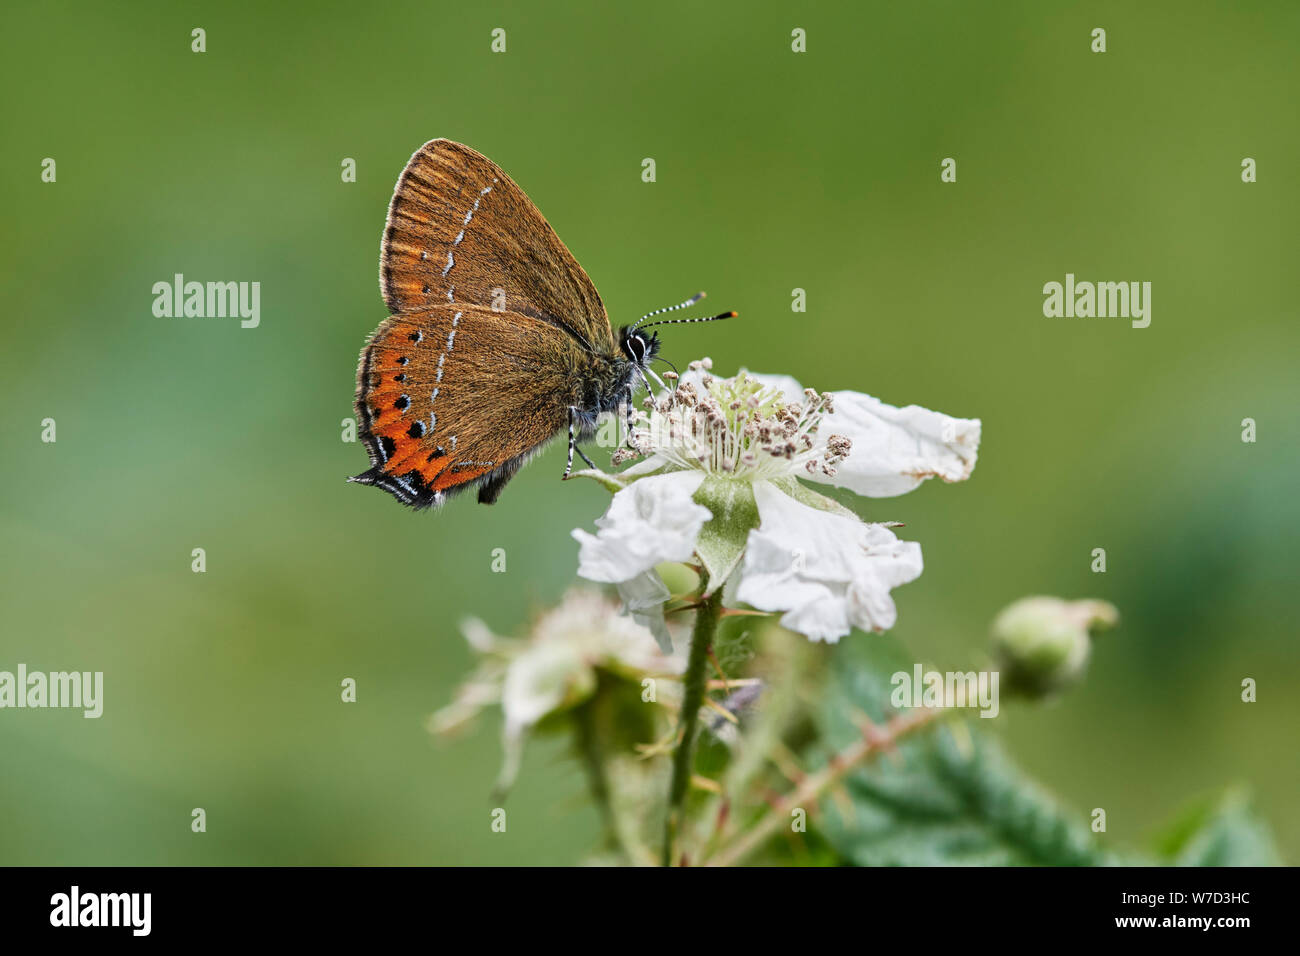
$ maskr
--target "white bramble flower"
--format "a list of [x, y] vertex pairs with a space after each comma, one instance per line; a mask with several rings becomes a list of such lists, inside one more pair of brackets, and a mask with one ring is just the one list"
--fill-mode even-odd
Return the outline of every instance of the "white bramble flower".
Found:
[[[618, 612], [617, 605], [591, 590], [572, 589], [561, 603], [537, 619], [527, 640], [494, 635], [483, 621], [471, 617], [461, 625], [468, 644], [481, 658], [476, 672], [458, 688], [454, 701], [429, 718], [430, 732], [447, 737], [459, 731], [484, 709], [499, 704], [504, 715], [503, 741], [504, 761], [496, 788], [499, 793], [509, 788], [517, 774], [527, 736], [544, 719], [567, 712], [590, 698], [597, 691], [598, 670], [638, 684], [646, 676], [673, 676], [682, 672], [682, 660], [659, 653], [646, 628]], [[668, 703], [673, 700], [673, 684], [670, 680], [662, 690]]]
[[935, 475], [950, 483], [967, 479], [975, 465], [981, 429], [980, 420], [952, 418], [914, 405], [899, 409], [857, 392], [816, 393], [788, 377], [741, 372], [731, 378], [713, 377], [708, 359], [695, 363], [674, 392], [657, 401], [650, 399], [630, 439], [644, 460], [619, 473], [583, 472], [616, 490], [612, 503], [593, 534], [575, 529], [582, 578], [617, 585], [627, 608], [663, 642], [662, 605], [669, 593], [654, 569], [661, 562], [698, 560], [708, 573], [710, 593], [733, 578], [735, 598], [758, 609], [783, 613], [780, 623], [815, 640], [835, 641], [855, 627], [880, 632], [894, 625], [897, 616], [890, 589], [918, 578], [923, 568], [919, 544], [899, 540], [886, 524], [865, 522], [843, 506], [800, 483], [800, 479], [846, 488], [869, 498], [902, 495]]

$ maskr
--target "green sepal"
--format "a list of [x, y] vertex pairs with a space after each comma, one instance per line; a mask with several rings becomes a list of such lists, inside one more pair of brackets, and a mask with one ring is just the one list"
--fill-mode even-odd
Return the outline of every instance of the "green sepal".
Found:
[[589, 478], [596, 481], [612, 493], [616, 493], [627, 486], [617, 475], [590, 468], [569, 473], [568, 479], [579, 478]]
[[816, 492], [801, 483], [793, 476], [787, 476], [773, 480], [771, 484], [795, 500], [817, 510], [841, 516], [862, 520], [859, 516], [849, 509], [830, 498]]
[[723, 585], [740, 561], [747, 543], [749, 532], [759, 526], [759, 515], [752, 487], [749, 483], [709, 475], [692, 497], [695, 502], [709, 509], [713, 517], [702, 527], [696, 545], [696, 552], [708, 575], [706, 595], [710, 594]]

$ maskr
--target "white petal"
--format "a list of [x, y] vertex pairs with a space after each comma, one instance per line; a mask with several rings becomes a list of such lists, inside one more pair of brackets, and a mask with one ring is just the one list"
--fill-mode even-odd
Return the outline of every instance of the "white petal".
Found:
[[511, 662], [505, 677], [502, 693], [503, 711], [508, 724], [524, 728], [531, 727], [548, 714], [559, 709], [575, 695], [584, 695], [594, 684], [594, 676], [576, 645], [550, 642], [531, 647]]
[[630, 614], [634, 621], [651, 632], [662, 653], [670, 656], [673, 652], [672, 640], [664, 617], [663, 605], [671, 594], [656, 570], [652, 569], [618, 584], [618, 590], [626, 613]]
[[580, 544], [579, 575], [589, 580], [612, 583], [629, 581], [665, 561], [684, 561], [692, 555], [701, 529], [711, 516], [711, 512], [691, 499], [706, 476], [700, 471], [682, 471], [642, 478], [615, 494], [605, 515], [596, 521], [598, 532], [594, 535], [579, 529], [571, 533]]
[[671, 594], [656, 570], [651, 569], [630, 579], [618, 583], [618, 591], [626, 610], [635, 611], [663, 604]]
[[967, 479], [976, 463], [981, 427], [980, 420], [955, 418], [914, 405], [898, 409], [863, 393], [843, 391], [833, 393], [835, 412], [822, 419], [817, 436], [822, 443], [835, 434], [849, 438], [853, 444], [849, 456], [836, 466], [836, 474], [830, 478], [819, 472], [805, 477], [846, 488], [869, 497], [892, 497], [912, 490], [934, 475], [950, 483]]
[[[835, 412], [823, 418], [816, 437], [823, 443], [832, 435], [842, 435], [853, 441], [850, 455], [836, 466], [837, 474], [829, 478], [820, 471], [799, 476], [838, 486], [871, 497], [893, 497], [915, 489], [927, 478], [937, 476], [950, 483], [967, 479], [976, 463], [981, 427], [980, 420], [955, 418], [914, 405], [899, 409], [868, 395], [851, 391], [833, 392]], [[805, 402], [802, 385], [790, 375], [757, 373], [742, 369], [745, 374], [783, 393], [787, 402]], [[683, 381], [693, 381], [699, 390], [702, 372], [692, 371], [683, 375]]]
[[477, 617], [468, 617], [463, 619], [460, 626], [462, 633], [471, 649], [481, 654], [490, 653], [496, 645], [497, 639], [485, 622]]
[[[789, 375], [770, 373], [756, 373], [742, 367], [737, 374], [743, 374], [767, 387], [776, 389], [782, 392], [787, 403], [798, 402], [802, 403], [805, 399], [802, 385], [795, 379]], [[691, 369], [682, 375], [680, 381], [692, 383], [697, 392], [703, 392], [702, 379], [704, 375], [715, 375], [712, 371], [695, 370]]]
[[757, 373], [742, 369], [746, 375], [758, 381], [764, 386], [780, 390], [783, 394], [786, 403], [803, 403], [805, 399], [803, 386], [794, 378], [785, 374], [763, 373]]
[[660, 652], [666, 656], [671, 656], [674, 652], [672, 637], [666, 623], [663, 604], [647, 609], [630, 611], [631, 618], [638, 625], [651, 633]]
[[889, 590], [919, 577], [923, 567], [919, 544], [898, 540], [888, 528], [835, 513], [824, 512], [799, 503], [766, 481], [753, 486], [761, 521], [760, 527], [750, 533], [737, 598], [759, 609], [785, 612], [780, 623], [815, 640], [836, 641], [854, 626], [867, 630], [884, 631], [896, 622], [896, 610]]
[[497, 782], [497, 790], [504, 791], [510, 787], [518, 771], [526, 736], [533, 726], [550, 713], [572, 705], [588, 697], [595, 688], [596, 676], [575, 645], [551, 642], [534, 646], [512, 661], [507, 671], [502, 690], [502, 704], [505, 720], [503, 731], [504, 763]]

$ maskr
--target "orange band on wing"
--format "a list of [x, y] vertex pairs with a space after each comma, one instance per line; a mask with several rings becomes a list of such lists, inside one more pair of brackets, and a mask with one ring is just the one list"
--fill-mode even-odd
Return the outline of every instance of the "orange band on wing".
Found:
[[483, 466], [459, 468], [455, 469], [447, 468], [433, 481], [431, 487], [436, 491], [442, 491], [481, 476], [492, 470], [492, 464]]
[[[384, 466], [384, 470], [391, 474], [399, 474], [407, 470], [411, 467], [415, 467], [423, 473], [426, 469], [420, 465], [408, 464], [412, 459], [416, 458], [423, 449], [422, 443], [407, 436], [405, 432], [394, 432], [389, 429], [388, 434], [395, 440], [395, 451]], [[433, 465], [433, 474], [436, 474], [446, 466], [446, 462], [439, 464], [436, 458]], [[425, 473], [426, 480], [432, 476]]]

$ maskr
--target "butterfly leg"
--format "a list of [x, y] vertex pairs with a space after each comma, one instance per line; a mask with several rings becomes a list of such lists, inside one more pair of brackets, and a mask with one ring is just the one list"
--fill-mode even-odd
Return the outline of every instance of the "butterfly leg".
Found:
[[573, 462], [573, 457], [575, 450], [587, 465], [594, 469], [594, 464], [577, 445], [574, 423], [578, 413], [575, 407], [569, 406], [569, 434], [567, 463], [562, 479], [567, 479], [570, 475]]
[[625, 440], [624, 444], [629, 448], [635, 450], [635, 445], [633, 441], [633, 431], [634, 397], [633, 386], [629, 383], [627, 387], [626, 419], [625, 428]]

